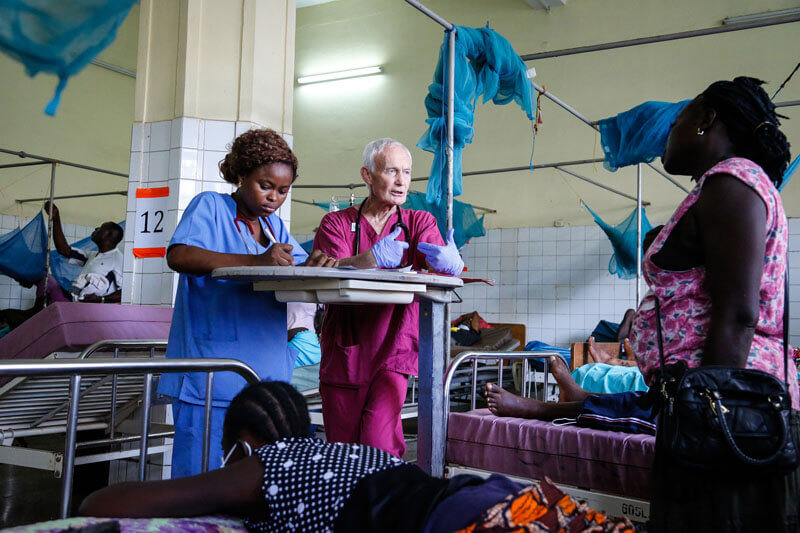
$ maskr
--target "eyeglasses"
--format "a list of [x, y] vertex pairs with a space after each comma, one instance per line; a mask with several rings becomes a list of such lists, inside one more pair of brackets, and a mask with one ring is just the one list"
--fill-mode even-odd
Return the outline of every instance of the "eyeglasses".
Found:
[[222, 460], [220, 468], [224, 468], [232, 455], [237, 446], [241, 443], [244, 452], [246, 457], [250, 457], [252, 454], [252, 449], [250, 445], [245, 441], [237, 441], [231, 448]]

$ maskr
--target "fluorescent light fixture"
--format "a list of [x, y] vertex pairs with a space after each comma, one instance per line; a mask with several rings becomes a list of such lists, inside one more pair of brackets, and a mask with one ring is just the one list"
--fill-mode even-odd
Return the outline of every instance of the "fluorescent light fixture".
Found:
[[756, 21], [761, 21], [774, 19], [782, 17], [796, 15], [800, 14], [800, 8], [793, 8], [789, 9], [738, 16], [725, 18], [722, 22], [726, 25], [731, 24], [744, 23]]
[[313, 75], [299, 77], [296, 82], [299, 84], [304, 84], [317, 83], [343, 79], [361, 77], [379, 74], [383, 71], [383, 66], [370, 66], [372, 67], [367, 67], [349, 70]]

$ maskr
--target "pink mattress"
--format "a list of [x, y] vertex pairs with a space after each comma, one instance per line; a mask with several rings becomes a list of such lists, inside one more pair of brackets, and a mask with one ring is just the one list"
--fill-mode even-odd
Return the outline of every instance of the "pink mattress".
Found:
[[48, 306], [0, 340], [0, 359], [31, 359], [42, 358], [56, 351], [79, 351], [100, 340], [119, 339], [164, 340], [168, 338], [173, 309], [150, 306], [58, 302]]
[[516, 418], [502, 418], [491, 415], [486, 408], [466, 413], [451, 413], [449, 419], [446, 459], [449, 463], [539, 480], [548, 475], [554, 482], [632, 497], [647, 499], [649, 494], [649, 475], [656, 438], [649, 436], [596, 430], [574, 426], [558, 426], [549, 422]]

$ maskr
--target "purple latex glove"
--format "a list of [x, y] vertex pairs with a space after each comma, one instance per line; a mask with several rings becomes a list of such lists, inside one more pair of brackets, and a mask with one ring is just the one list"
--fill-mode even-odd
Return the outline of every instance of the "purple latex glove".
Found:
[[417, 249], [426, 256], [428, 264], [436, 271], [440, 273], [456, 276], [462, 272], [464, 267], [464, 263], [453, 239], [454, 229], [451, 228], [448, 232], [445, 246], [440, 246], [433, 244], [421, 242], [417, 245]]
[[406, 242], [396, 240], [401, 232], [401, 228], [397, 227], [394, 231], [377, 242], [371, 249], [374, 256], [379, 267], [384, 268], [394, 268], [400, 265], [404, 252], [410, 245]]

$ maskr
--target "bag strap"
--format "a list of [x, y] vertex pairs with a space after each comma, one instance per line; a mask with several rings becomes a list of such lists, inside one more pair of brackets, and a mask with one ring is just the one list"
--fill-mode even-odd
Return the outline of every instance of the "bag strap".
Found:
[[659, 351], [660, 361], [660, 368], [663, 374], [665, 366], [665, 359], [663, 345], [663, 336], [661, 323], [660, 318], [660, 307], [659, 300], [657, 296], [653, 290], [653, 295], [655, 303], [656, 320], [657, 332], [657, 339]]
[[727, 420], [724, 414], [721, 400], [718, 396], [712, 399], [716, 409], [716, 413], [720, 413], [717, 417], [724, 434], [725, 438], [734, 454], [742, 461], [753, 466], [758, 466], [771, 463], [778, 455], [782, 453], [789, 437], [789, 432], [786, 418], [779, 413], [777, 414], [781, 428], [777, 433], [782, 437], [774, 452], [769, 456], [765, 458], [759, 459], [751, 457], [744, 453], [736, 443], [732, 434]]
[[789, 272], [789, 260], [788, 243], [787, 246], [784, 281], [785, 279], [784, 294], [783, 332], [784, 362], [784, 380], [789, 390], [788, 374], [789, 358], [788, 354], [789, 348], [789, 321], [790, 295]]

